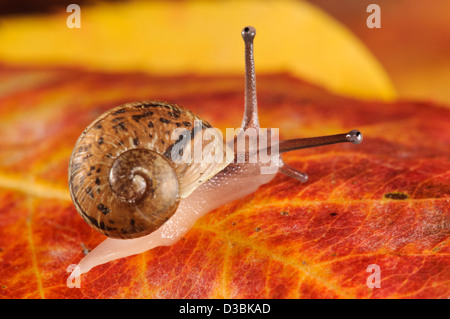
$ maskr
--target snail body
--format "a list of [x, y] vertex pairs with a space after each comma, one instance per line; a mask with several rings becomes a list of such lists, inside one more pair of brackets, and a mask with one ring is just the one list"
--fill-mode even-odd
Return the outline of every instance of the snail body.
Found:
[[[258, 141], [266, 141], [274, 136], [270, 130], [262, 132], [259, 126], [256, 96], [256, 86], [253, 55], [253, 40], [256, 32], [253, 27], [246, 27], [241, 31], [245, 43], [246, 87], [244, 114], [240, 132], [233, 140], [224, 142], [220, 133], [207, 122], [183, 107], [165, 102], [147, 101], [128, 103], [106, 112], [97, 119], [82, 133], [74, 149], [69, 166], [69, 186], [74, 204], [80, 214], [90, 226], [109, 237], [82, 259], [67, 280], [68, 285], [77, 277], [98, 265], [120, 258], [141, 253], [155, 247], [171, 245], [180, 239], [195, 223], [202, 216], [216, 208], [252, 193], [281, 173], [303, 182], [307, 182], [308, 176], [283, 162], [281, 153], [298, 149], [344, 142], [359, 144], [362, 140], [361, 132], [354, 130], [347, 133], [319, 137], [287, 140], [278, 142], [240, 144], [239, 141], [245, 139], [247, 133], [258, 132]], [[216, 161], [199, 161], [194, 158], [196, 144], [215, 156]], [[259, 155], [268, 150], [270, 155], [263, 161]], [[204, 133], [212, 131], [215, 138], [204, 138]], [[248, 160], [257, 154], [256, 161]]]

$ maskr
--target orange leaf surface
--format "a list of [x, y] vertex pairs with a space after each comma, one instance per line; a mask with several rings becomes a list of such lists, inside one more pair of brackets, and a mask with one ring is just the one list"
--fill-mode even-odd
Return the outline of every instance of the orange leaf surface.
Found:
[[[201, 218], [182, 240], [170, 247], [162, 247], [97, 267], [81, 277], [81, 289], [66, 287], [67, 267], [78, 262], [86, 249], [92, 249], [105, 238], [87, 225], [77, 213], [70, 199], [67, 184], [67, 166], [74, 143], [85, 127], [103, 111], [125, 102], [146, 99], [164, 100], [185, 106], [220, 129], [239, 127], [243, 110], [244, 78], [229, 76], [196, 76], [154, 77], [136, 73], [112, 74], [88, 72], [77, 69], [44, 69], [1, 66], [0, 74], [0, 298], [359, 298], [448, 298], [450, 294], [450, 248], [449, 180], [450, 110], [430, 103], [404, 101], [393, 103], [361, 101], [334, 95], [285, 74], [257, 76], [261, 127], [278, 127], [282, 138], [304, 137], [330, 134], [357, 128], [364, 133], [362, 145], [335, 145], [293, 152], [283, 156], [286, 162], [310, 175], [310, 180], [303, 184], [279, 174], [275, 179], [251, 195], [223, 206]], [[374, 264], [381, 268], [381, 288], [369, 288], [366, 283], [368, 276], [367, 267]]]

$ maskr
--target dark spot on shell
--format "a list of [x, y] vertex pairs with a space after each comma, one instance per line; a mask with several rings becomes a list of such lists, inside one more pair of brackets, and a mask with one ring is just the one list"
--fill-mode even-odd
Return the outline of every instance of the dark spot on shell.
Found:
[[111, 224], [115, 224], [115, 221], [111, 219], [107, 221]]
[[97, 209], [105, 215], [106, 215], [110, 212], [109, 208], [104, 205], [101, 202], [97, 207]]
[[169, 115], [175, 118], [179, 118], [180, 117], [180, 113], [172, 112], [168, 112], [168, 116]]
[[177, 127], [181, 127], [183, 125], [179, 122], [177, 122], [175, 123]]
[[96, 177], [95, 181], [96, 185], [100, 185], [100, 181], [99, 177]]
[[148, 126], [148, 128], [153, 128], [154, 126], [154, 125], [152, 121], [149, 121]]
[[172, 123], [170, 121], [170, 120], [163, 118], [158, 119], [163, 123], [168, 124]]
[[329, 216], [336, 216], [339, 214], [334, 212], [329, 214], [331, 215]]
[[95, 170], [95, 166], [91, 166], [90, 169], [91, 170]]
[[130, 223], [133, 227], [135, 225], [135, 221], [136, 220], [132, 219], [131, 218]]
[[256, 227], [258, 228], [255, 228], [255, 232], [259, 232], [261, 230], [260, 227]]
[[281, 211], [283, 212], [279, 213], [283, 216], [287, 216], [289, 213], [285, 211]]
[[114, 118], [112, 121], [115, 123], [119, 122], [125, 119], [125, 117], [116, 117], [118, 118]]
[[164, 154], [168, 159], [172, 159], [172, 154], [173, 155], [178, 153], [178, 156], [183, 156], [183, 152], [186, 145], [192, 137], [192, 133], [187, 130], [184, 130], [183, 132], [178, 135], [178, 140], [171, 145], [167, 148], [165, 153]]
[[77, 198], [75, 196], [74, 201], [74, 202], [79, 211], [84, 219], [90, 224], [97, 228], [104, 230], [116, 230], [116, 228], [106, 227], [103, 224], [103, 228], [101, 228], [96, 218], [92, 217], [85, 212], [80, 205]]
[[150, 111], [147, 111], [141, 114], [138, 114], [132, 115], [133, 120], [135, 120], [137, 122], [141, 121], [140, 120], [140, 119], [153, 115], [154, 113]]
[[97, 124], [96, 127], [96, 129], [102, 129], [102, 125], [101, 124]]
[[157, 102], [154, 103], [150, 102], [144, 102], [146, 103], [142, 103], [139, 105], [135, 107], [142, 108], [147, 108], [156, 107], [160, 107], [160, 104]]
[[98, 173], [102, 170], [99, 168], [95, 171]]
[[396, 192], [392, 193], [388, 193], [384, 194], [384, 198], [396, 200], [404, 200], [408, 199], [408, 195], [404, 193]]
[[94, 195], [92, 191], [92, 187], [87, 187], [85, 190], [86, 193], [92, 198], [94, 198]]
[[189, 127], [187, 126], [191, 126], [191, 123], [187, 121], [183, 121], [183, 123], [182, 121], [183, 125]]
[[98, 228], [102, 230], [111, 231], [113, 231], [117, 229], [115, 228], [109, 227], [104, 224], [104, 222], [102, 222], [98, 223], [96, 219], [91, 217], [89, 218], [88, 218], [91, 223]]
[[113, 126], [113, 128], [116, 132], [117, 134], [119, 128], [120, 129], [123, 131], [128, 131], [127, 127], [126, 129], [126, 124], [123, 122], [122, 122], [118, 123], [119, 124]]
[[165, 145], [165, 141], [161, 139], [160, 142], [164, 145]]
[[101, 145], [104, 143], [103, 137], [100, 137], [97, 141], [98, 144]]
[[121, 114], [127, 111], [125, 110], [127, 109], [123, 108], [121, 109], [120, 109], [116, 111], [113, 113], [112, 114], [112, 115], [116, 115]]
[[178, 137], [177, 143], [182, 141], [186, 138], [187, 139], [189, 134], [191, 133], [188, 131], [185, 132], [181, 133]]
[[81, 153], [85, 151], [86, 150], [88, 149], [85, 149], [83, 145], [82, 145], [78, 148], [77, 152]]
[[139, 138], [137, 137], [133, 139], [133, 144], [136, 146], [140, 145], [139, 144]]

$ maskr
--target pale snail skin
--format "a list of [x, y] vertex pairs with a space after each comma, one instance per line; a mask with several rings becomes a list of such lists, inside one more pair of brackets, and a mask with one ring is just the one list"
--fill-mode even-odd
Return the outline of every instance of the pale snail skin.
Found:
[[[280, 153], [298, 149], [336, 143], [347, 142], [358, 144], [362, 142], [362, 135], [359, 131], [353, 130], [347, 133], [328, 136], [280, 141], [277, 147], [279, 151], [270, 156], [270, 162], [244, 163], [229, 160], [224, 165], [218, 166], [214, 172], [209, 171], [209, 178], [201, 182], [197, 188], [192, 187], [186, 192], [187, 196], [179, 199], [175, 212], [158, 228], [147, 234], [136, 238], [126, 239], [107, 238], [80, 261], [66, 281], [71, 282], [77, 277], [96, 266], [121, 258], [141, 253], [159, 246], [169, 246], [173, 244], [186, 234], [199, 218], [211, 211], [230, 202], [250, 194], [257, 190], [260, 186], [270, 182], [279, 172], [305, 183], [308, 178], [307, 174], [294, 169], [283, 162]], [[256, 94], [256, 85], [253, 54], [253, 42], [256, 32], [254, 28], [249, 26], [244, 28], [241, 33], [245, 43], [246, 84], [244, 114], [241, 126], [243, 133], [250, 129], [259, 129]], [[269, 173], [261, 174], [261, 168], [270, 166], [276, 168]], [[227, 141], [229, 146], [234, 145], [232, 141]], [[247, 153], [255, 150], [245, 149]], [[146, 101], [145, 103], [159, 103]], [[131, 105], [138, 105], [139, 101], [135, 103]], [[73, 198], [76, 205], [77, 198]], [[121, 109], [118, 107], [112, 110]]]

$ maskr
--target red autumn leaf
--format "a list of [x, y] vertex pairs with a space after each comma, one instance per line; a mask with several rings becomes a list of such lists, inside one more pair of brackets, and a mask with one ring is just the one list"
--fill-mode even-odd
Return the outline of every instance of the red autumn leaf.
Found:
[[[257, 77], [261, 127], [279, 127], [282, 139], [330, 134], [357, 128], [364, 133], [362, 145], [335, 145], [284, 154], [285, 162], [309, 174], [310, 180], [303, 184], [281, 174], [253, 194], [219, 208], [200, 219], [182, 240], [170, 247], [163, 247], [96, 267], [81, 277], [81, 289], [66, 287], [67, 267], [78, 262], [86, 249], [92, 249], [104, 239], [81, 219], [70, 200], [67, 184], [67, 166], [74, 143], [85, 127], [103, 111], [125, 102], [146, 99], [164, 100], [183, 105], [221, 129], [239, 126], [243, 111], [244, 79], [240, 77], [153, 77], [140, 74], [102, 74], [69, 69], [28, 69], [3, 66], [0, 70], [0, 78], [9, 80], [0, 89], [0, 295], [4, 298], [367, 298], [446, 298], [450, 296], [449, 215], [449, 109], [432, 103], [416, 102], [365, 102], [337, 96], [284, 74]], [[371, 264], [380, 268], [381, 288], [370, 288], [367, 284]]]

